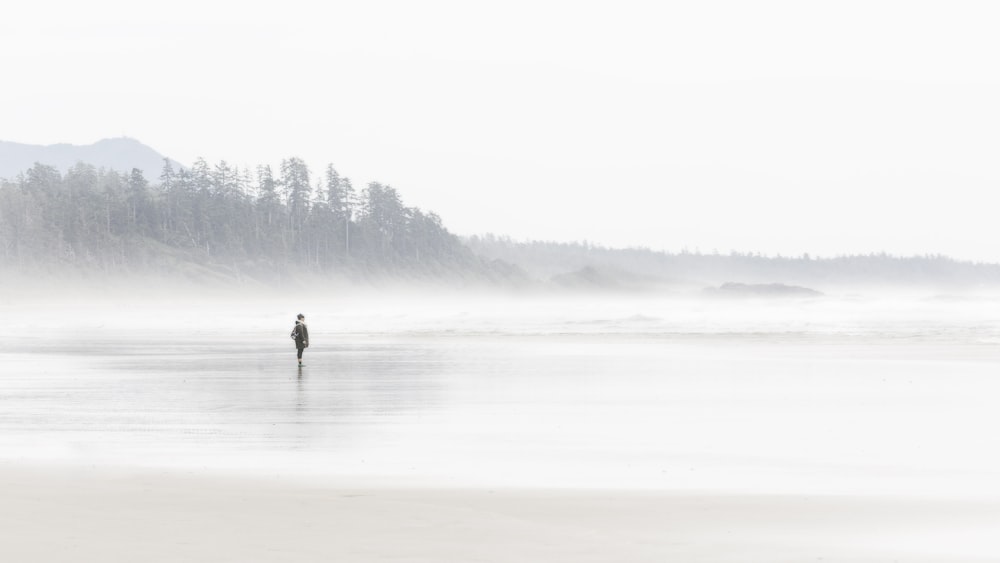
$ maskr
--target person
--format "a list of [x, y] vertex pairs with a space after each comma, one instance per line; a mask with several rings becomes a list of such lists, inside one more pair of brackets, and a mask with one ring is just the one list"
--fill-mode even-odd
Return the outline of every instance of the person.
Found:
[[298, 314], [295, 326], [290, 336], [295, 340], [299, 368], [303, 366], [302, 360], [303, 350], [309, 346], [308, 328], [305, 323], [305, 316], [302, 314]]

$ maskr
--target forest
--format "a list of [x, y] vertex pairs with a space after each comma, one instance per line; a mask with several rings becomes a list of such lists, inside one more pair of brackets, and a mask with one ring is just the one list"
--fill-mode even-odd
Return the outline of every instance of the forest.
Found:
[[149, 274], [275, 282], [310, 275], [353, 281], [385, 277], [420, 280], [444, 277], [486, 281], [517, 274], [516, 269], [484, 262], [444, 227], [439, 216], [406, 206], [393, 187], [373, 182], [358, 190], [331, 165], [316, 176], [300, 158], [284, 159], [277, 171], [267, 165], [245, 170], [220, 162], [212, 167], [201, 158], [189, 169], [177, 169], [166, 159], [159, 180], [153, 183], [136, 168], [129, 174], [78, 163], [63, 174], [55, 167], [37, 164], [12, 180], [0, 182], [0, 271], [10, 274], [42, 274], [68, 271], [107, 275]]
[[896, 257], [882, 253], [818, 258], [806, 255], [789, 257], [742, 253], [661, 252], [643, 248], [615, 249], [584, 242], [515, 241], [506, 236], [484, 235], [461, 238], [449, 232], [438, 215], [405, 205], [396, 188], [373, 181], [358, 190], [331, 165], [315, 175], [301, 158], [284, 159], [277, 170], [265, 165], [245, 169], [199, 159], [189, 168], [176, 167], [166, 158], [159, 178], [152, 182], [135, 168], [129, 174], [78, 162], [64, 173], [52, 166], [37, 164], [10, 180], [0, 180], [0, 281], [16, 279], [126, 278], [131, 276], [276, 285], [300, 285], [317, 280], [353, 284], [385, 281], [553, 289], [569, 288], [628, 291], [701, 289], [729, 283], [790, 284], [822, 290], [838, 287], [913, 286], [940, 288], [1000, 288], [1000, 265], [957, 261], [943, 256]]

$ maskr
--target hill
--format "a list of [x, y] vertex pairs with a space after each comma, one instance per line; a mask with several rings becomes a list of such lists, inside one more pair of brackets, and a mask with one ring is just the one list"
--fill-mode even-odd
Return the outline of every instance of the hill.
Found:
[[509, 238], [486, 235], [465, 238], [464, 242], [473, 252], [487, 260], [497, 260], [516, 265], [534, 279], [568, 287], [641, 288], [673, 290], [715, 288], [720, 295], [791, 293], [791, 288], [800, 287], [822, 291], [843, 288], [909, 287], [939, 290], [1000, 289], [1000, 265], [958, 261], [941, 255], [901, 257], [881, 253], [823, 258], [805, 256], [789, 257], [734, 253], [727, 254], [669, 253], [640, 248], [616, 249], [585, 243], [562, 243], [538, 241], [516, 242]]
[[[146, 178], [157, 178], [164, 165], [164, 156], [153, 149], [134, 139], [122, 137], [102, 140], [89, 145], [58, 144], [43, 146], [0, 141], [0, 178], [14, 179], [20, 174], [28, 170], [37, 163], [54, 167], [62, 173], [66, 173], [71, 167], [78, 163], [85, 163], [93, 166], [128, 173], [134, 168], [141, 170]], [[178, 163], [171, 161], [174, 168], [181, 168]]]

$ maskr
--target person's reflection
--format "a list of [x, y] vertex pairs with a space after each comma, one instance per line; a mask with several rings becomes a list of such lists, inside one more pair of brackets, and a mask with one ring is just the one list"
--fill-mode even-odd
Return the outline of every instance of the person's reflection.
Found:
[[297, 416], [299, 422], [305, 422], [306, 400], [305, 382], [302, 367], [299, 366], [296, 381], [296, 405], [295, 409]]

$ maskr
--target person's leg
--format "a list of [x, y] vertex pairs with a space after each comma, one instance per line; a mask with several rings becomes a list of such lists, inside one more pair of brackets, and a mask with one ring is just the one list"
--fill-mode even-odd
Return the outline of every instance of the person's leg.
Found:
[[297, 356], [299, 364], [301, 364], [302, 360], [302, 356], [304, 348], [302, 347], [297, 347]]

